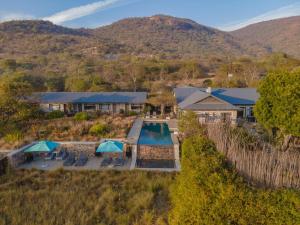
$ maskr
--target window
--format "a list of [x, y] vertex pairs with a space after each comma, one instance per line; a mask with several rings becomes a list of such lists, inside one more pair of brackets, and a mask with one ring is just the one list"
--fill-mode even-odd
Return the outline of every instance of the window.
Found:
[[95, 111], [96, 109], [96, 105], [94, 104], [85, 104], [84, 107], [85, 110], [88, 111]]
[[49, 104], [49, 110], [52, 111], [60, 110], [60, 105], [58, 104]]
[[110, 105], [108, 104], [104, 104], [100, 105], [100, 108], [102, 112], [109, 112], [110, 108]]
[[224, 122], [229, 122], [231, 119], [231, 113], [221, 113], [221, 121]]
[[254, 117], [253, 107], [249, 107], [248, 110], [248, 117]]
[[132, 111], [136, 111], [140, 112], [142, 109], [142, 105], [138, 104], [133, 104], [132, 103], [131, 108]]

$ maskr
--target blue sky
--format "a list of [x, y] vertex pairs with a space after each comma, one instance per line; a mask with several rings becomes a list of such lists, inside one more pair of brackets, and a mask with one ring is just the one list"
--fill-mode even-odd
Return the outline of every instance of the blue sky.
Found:
[[16, 19], [40, 19], [49, 20], [57, 24], [72, 27], [88, 27], [92, 28], [109, 24], [118, 20], [129, 17], [151, 16], [157, 14], [163, 14], [192, 19], [199, 23], [225, 30], [233, 30], [256, 22], [285, 17], [300, 15], [300, 0], [204, 0], [97, 0], [4, 0], [0, 0], [0, 21], [6, 21]]

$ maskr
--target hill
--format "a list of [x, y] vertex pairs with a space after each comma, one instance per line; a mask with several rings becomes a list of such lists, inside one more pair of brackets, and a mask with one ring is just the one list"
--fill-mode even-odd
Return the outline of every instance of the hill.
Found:
[[14, 33], [35, 34], [51, 34], [60, 35], [58, 34], [65, 35], [77, 35], [84, 36], [89, 34], [82, 29], [73, 29], [60, 26], [54, 24], [48, 21], [30, 20], [25, 20], [23, 21], [15, 21], [0, 23], [0, 32], [9, 33]]
[[228, 33], [212, 28], [201, 25], [191, 20], [161, 15], [156, 15], [156, 16], [140, 18], [131, 18], [122, 20], [107, 26], [96, 29], [93, 32], [96, 36], [106, 40], [110, 39], [122, 44], [124, 44], [132, 49], [134, 54], [167, 54], [184, 57], [188, 57], [199, 56], [203, 58], [214, 56], [221, 57], [232, 55], [236, 56], [247, 55], [256, 56], [262, 53], [266, 53], [266, 50], [257, 45], [258, 46], [252, 45], [251, 49], [247, 44], [237, 40]]
[[117, 55], [124, 54], [132, 54], [145, 57], [156, 55], [164, 55], [168, 57], [182, 58], [184, 57], [205, 59], [211, 57], [216, 57], [225, 58], [229, 56], [257, 56], [268, 52], [258, 45], [248, 45], [235, 38], [230, 34], [220, 31], [216, 29], [204, 26], [190, 20], [160, 15], [140, 18], [131, 18], [122, 20], [107, 26], [94, 29], [72, 29], [58, 26], [46, 21], [13, 21], [0, 24], [0, 57], [10, 57], [17, 58], [20, 56], [46, 55], [54, 53], [62, 53], [69, 52], [73, 54], [84, 54], [101, 56], [105, 56], [111, 54]]
[[231, 32], [233, 36], [242, 40], [249, 44], [256, 44], [264, 46], [275, 51], [283, 52], [299, 58], [300, 56], [300, 16], [295, 16], [297, 17], [292, 17], [274, 20], [259, 23], [251, 25], [241, 29]]

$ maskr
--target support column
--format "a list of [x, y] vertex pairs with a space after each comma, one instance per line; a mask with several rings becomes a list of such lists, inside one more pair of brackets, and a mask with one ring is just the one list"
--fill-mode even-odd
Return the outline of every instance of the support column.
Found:
[[179, 144], [174, 144], [174, 148], [175, 160], [175, 167], [177, 171], [180, 171], [181, 170], [180, 157], [179, 148]]
[[132, 159], [130, 167], [130, 171], [131, 170], [135, 169], [137, 157], [137, 145], [133, 145], [132, 148]]

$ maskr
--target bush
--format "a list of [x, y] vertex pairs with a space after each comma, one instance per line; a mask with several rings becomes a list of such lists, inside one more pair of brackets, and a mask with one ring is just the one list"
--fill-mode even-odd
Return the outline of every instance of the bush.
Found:
[[87, 112], [78, 112], [80, 113], [76, 113], [74, 117], [75, 120], [80, 121], [85, 121], [89, 119], [89, 116]]
[[194, 136], [185, 139], [182, 148], [182, 158], [181, 162], [182, 168], [181, 173], [177, 176], [176, 181], [171, 188], [171, 200], [173, 208], [169, 216], [169, 224], [175, 225], [184, 224], [188, 225], [191, 224], [300, 224], [300, 213], [298, 209], [300, 205], [300, 193], [292, 190], [272, 190], [255, 188], [251, 188], [231, 169], [226, 166], [225, 159], [217, 152], [213, 143], [205, 138], [200, 136]]
[[64, 112], [57, 110], [47, 113], [46, 118], [47, 119], [56, 119], [64, 117], [65, 113], [64, 115]]
[[180, 117], [179, 124], [178, 122], [179, 130], [180, 132], [184, 134], [185, 137], [194, 136], [198, 134], [201, 135], [203, 132], [203, 130], [199, 122], [198, 116], [194, 112], [190, 111], [186, 111], [188, 112], [184, 112]]
[[138, 113], [134, 111], [129, 111], [128, 114], [128, 116], [134, 116], [138, 115]]
[[211, 87], [213, 83], [211, 79], [205, 79], [203, 82], [203, 86], [206, 87]]
[[6, 142], [12, 143], [17, 142], [23, 139], [23, 135], [21, 131], [14, 131], [12, 132], [11, 132], [7, 134], [6, 134], [4, 138]]
[[102, 135], [104, 135], [108, 133], [110, 129], [109, 128], [106, 124], [96, 124], [92, 126], [89, 130], [89, 134], [97, 136]]

